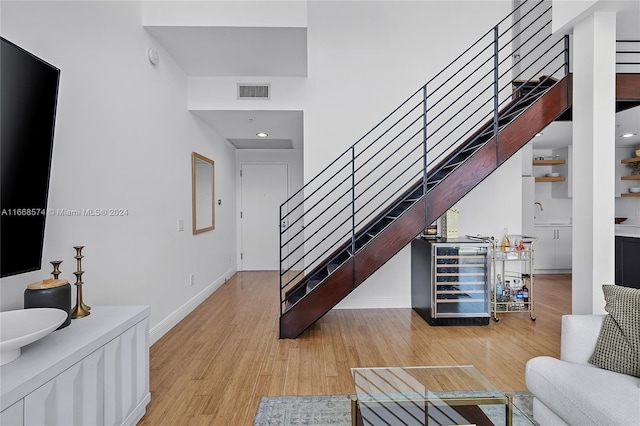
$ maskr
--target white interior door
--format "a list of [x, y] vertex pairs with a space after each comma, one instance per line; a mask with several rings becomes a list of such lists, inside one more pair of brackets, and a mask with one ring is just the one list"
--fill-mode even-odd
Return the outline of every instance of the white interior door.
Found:
[[288, 192], [288, 166], [284, 164], [241, 164], [241, 269], [245, 271], [254, 270], [279, 270], [280, 266], [279, 236], [280, 228], [279, 208], [282, 203], [286, 201]]

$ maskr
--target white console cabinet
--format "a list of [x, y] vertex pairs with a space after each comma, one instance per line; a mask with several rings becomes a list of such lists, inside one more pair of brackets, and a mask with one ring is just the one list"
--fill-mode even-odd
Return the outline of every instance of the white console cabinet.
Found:
[[23, 348], [21, 356], [14, 361], [0, 367], [1, 406], [0, 425], [135, 425], [143, 415], [150, 400], [149, 383], [149, 308], [145, 306], [115, 306], [111, 307], [92, 307], [90, 315], [84, 318], [73, 320], [69, 326]]

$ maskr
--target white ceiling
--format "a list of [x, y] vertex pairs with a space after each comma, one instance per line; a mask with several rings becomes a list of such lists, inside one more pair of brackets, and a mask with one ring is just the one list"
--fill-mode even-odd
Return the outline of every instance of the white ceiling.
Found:
[[[191, 112], [197, 116], [224, 138], [228, 140], [239, 149], [302, 149], [303, 131], [303, 111], [237, 110], [192, 110]], [[260, 132], [268, 133], [268, 137], [260, 138], [255, 135]]]
[[211, 27], [149, 26], [145, 29], [153, 35], [185, 72], [188, 76], [256, 76], [307, 77], [307, 28]]
[[[146, 26], [146, 30], [155, 37], [185, 72], [188, 76], [254, 76], [307, 76], [307, 28], [204, 27]], [[240, 149], [291, 149], [301, 149], [303, 140], [302, 111], [275, 111], [204, 110], [192, 112], [224, 138]], [[618, 13], [617, 32], [618, 38], [640, 40], [640, 1], [622, 2], [632, 7], [623, 13]], [[534, 140], [534, 147], [540, 149], [568, 145], [571, 140], [571, 122], [555, 122], [545, 129], [542, 136]], [[618, 130], [640, 134], [640, 106], [626, 112], [619, 113], [617, 118]], [[640, 144], [640, 136], [628, 139], [616, 138], [617, 144], [632, 146]], [[261, 131], [268, 133], [268, 138], [257, 138], [255, 134]]]

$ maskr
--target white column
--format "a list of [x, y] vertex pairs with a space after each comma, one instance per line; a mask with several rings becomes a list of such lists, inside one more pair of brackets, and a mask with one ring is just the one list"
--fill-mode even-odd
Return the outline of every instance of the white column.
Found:
[[614, 283], [615, 271], [615, 249], [614, 226], [615, 207], [614, 196], [615, 174], [615, 61], [616, 15], [611, 12], [596, 12], [577, 23], [574, 28], [573, 53], [573, 149], [574, 157], [573, 180], [573, 239], [572, 314], [604, 313], [604, 301], [601, 285]]

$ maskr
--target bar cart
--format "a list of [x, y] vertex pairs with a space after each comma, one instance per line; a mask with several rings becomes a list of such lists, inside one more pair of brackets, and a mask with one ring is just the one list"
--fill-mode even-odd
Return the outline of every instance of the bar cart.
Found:
[[491, 311], [494, 321], [499, 321], [499, 314], [528, 312], [532, 321], [536, 320], [534, 312], [534, 276], [533, 272], [534, 248], [537, 238], [523, 235], [508, 235], [514, 244], [503, 248], [494, 237], [478, 236], [470, 237], [483, 240], [490, 243], [490, 256], [492, 265], [491, 280]]

